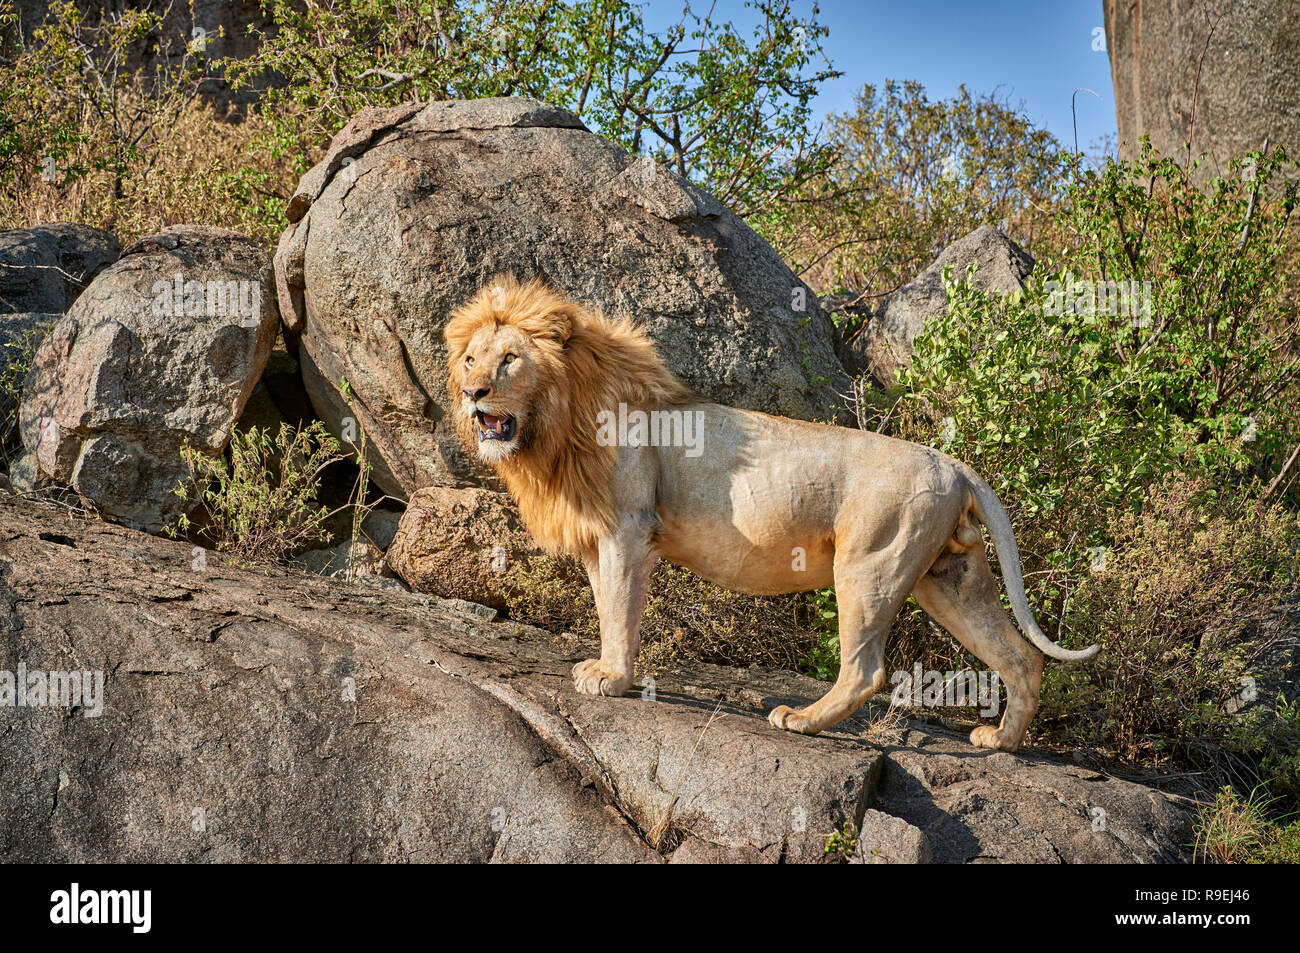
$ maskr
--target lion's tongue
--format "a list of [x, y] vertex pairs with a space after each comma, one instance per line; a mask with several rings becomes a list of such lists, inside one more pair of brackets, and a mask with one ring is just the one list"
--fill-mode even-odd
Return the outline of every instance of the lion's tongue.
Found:
[[493, 431], [500, 431], [505, 422], [506, 418], [483, 413], [482, 420], [486, 428]]

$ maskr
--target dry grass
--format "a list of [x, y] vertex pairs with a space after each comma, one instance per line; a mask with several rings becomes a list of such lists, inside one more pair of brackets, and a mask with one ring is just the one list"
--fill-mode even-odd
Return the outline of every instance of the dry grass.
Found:
[[[43, 181], [38, 167], [11, 181], [0, 192], [0, 227], [11, 228], [54, 222], [76, 222], [104, 228], [117, 234], [124, 245], [173, 224], [213, 225], [241, 232], [272, 247], [285, 223], [282, 209], [299, 177], [287, 159], [272, 157], [264, 143], [265, 123], [258, 117], [220, 116], [213, 107], [196, 99], [183, 110], [166, 136], [153, 143], [149, 157], [131, 168], [120, 184], [120, 195], [115, 195], [114, 174], [108, 171], [88, 171], [84, 176]], [[93, 166], [94, 156], [74, 154], [65, 161], [70, 165]]]
[[673, 817], [682, 784], [686, 778], [705, 735], [714, 722], [725, 716], [720, 713], [721, 704], [719, 703], [698, 735], [696, 741], [676, 783], [669, 801], [660, 816], [647, 834], [647, 838], [652, 849], [658, 852], [661, 848], [670, 849], [676, 846], [673, 842], [675, 838], [671, 837], [673, 830]]
[[902, 743], [908, 730], [908, 720], [899, 707], [891, 703], [887, 706], [870, 705], [868, 709], [869, 719], [862, 736], [873, 745], [882, 746], [896, 745]]

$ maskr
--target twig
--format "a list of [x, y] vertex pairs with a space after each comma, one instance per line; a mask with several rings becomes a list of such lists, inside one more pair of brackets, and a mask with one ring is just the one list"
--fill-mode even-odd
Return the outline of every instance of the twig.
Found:
[[1279, 472], [1266, 489], [1257, 504], [1257, 509], [1262, 509], [1264, 504], [1276, 490], [1283, 480], [1288, 472], [1300, 456], [1300, 443], [1297, 446]]
[[1197, 108], [1200, 76], [1206, 54], [1214, 32], [1225, 13], [1220, 13], [1211, 26], [1198, 61], [1193, 90], [1192, 110], [1188, 128], [1187, 155], [1186, 167], [1190, 169], [1192, 150], [1192, 145]]

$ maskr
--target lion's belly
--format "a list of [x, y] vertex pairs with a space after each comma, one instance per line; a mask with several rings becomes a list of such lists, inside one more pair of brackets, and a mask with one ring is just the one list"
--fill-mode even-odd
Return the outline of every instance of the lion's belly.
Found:
[[[661, 527], [656, 539], [659, 555], [721, 586], [746, 593], [771, 594], [821, 588], [832, 584], [834, 526], [843, 478], [843, 454], [834, 439], [834, 430], [710, 405], [696, 405], [704, 415], [704, 438], [695, 457], [669, 447], [660, 450], [659, 517]], [[798, 440], [790, 440], [791, 426], [799, 430]]]
[[732, 525], [718, 525], [682, 527], [666, 522], [658, 540], [657, 551], [664, 559], [688, 569], [713, 583], [738, 592], [761, 595], [786, 593], [827, 587], [833, 583], [833, 543], [826, 537], [813, 538], [813, 534], [791, 536], [780, 541], [756, 540]]

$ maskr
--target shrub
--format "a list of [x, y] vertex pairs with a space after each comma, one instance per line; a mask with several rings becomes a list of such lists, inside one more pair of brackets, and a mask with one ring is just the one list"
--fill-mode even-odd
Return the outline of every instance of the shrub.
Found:
[[849, 291], [871, 304], [927, 267], [944, 247], [984, 223], [1002, 224], [1032, 250], [1049, 243], [1059, 228], [1052, 213], [1061, 197], [1068, 159], [1050, 132], [1034, 128], [1023, 109], [995, 95], [974, 96], [963, 87], [950, 99], [930, 100], [918, 82], [887, 82], [882, 89], [866, 85], [857, 97], [855, 110], [830, 118], [829, 144], [834, 158], [828, 167], [754, 219], [754, 224], [813, 287], [822, 292]]
[[275, 435], [256, 428], [233, 432], [225, 456], [217, 458], [190, 446], [182, 449], [182, 457], [190, 470], [191, 480], [175, 490], [182, 499], [203, 507], [203, 516], [193, 521], [183, 514], [173, 529], [173, 535], [191, 532], [240, 564], [277, 562], [315, 543], [330, 541], [324, 525], [331, 515], [315, 501], [322, 471], [344, 458], [341, 446], [319, 420], [300, 430], [283, 423]]
[[[1018, 529], [1029, 597], [1049, 632], [1070, 646], [1102, 642], [1100, 658], [1082, 666], [1048, 666], [1036, 730], [1053, 742], [1094, 745], [1131, 763], [1205, 771], [1212, 781], [1270, 782], [1276, 792], [1293, 791], [1295, 759], [1268, 755], [1272, 741], [1292, 732], [1286, 707], [1236, 713], [1233, 701], [1247, 676], [1263, 682], [1258, 660], [1300, 595], [1300, 523], [1285, 486], [1287, 451], [1300, 437], [1294, 409], [1300, 399], [1300, 330], [1287, 274], [1295, 243], [1290, 220], [1295, 188], [1273, 180], [1288, 161], [1281, 150], [1249, 156], [1253, 175], [1217, 180], [1202, 194], [1178, 165], [1151, 155], [1081, 175], [1071, 192], [1069, 217], [1080, 238], [1015, 297], [985, 294], [949, 277], [949, 312], [916, 341], [916, 358], [903, 379], [893, 429], [901, 436], [941, 448], [978, 469], [1000, 495]], [[960, 652], [950, 640], [924, 640], [925, 617], [904, 613], [901, 640], [937, 668]], [[1098, 282], [1148, 282], [1149, 307], [1131, 313], [1097, 306]]]
[[[55, 2], [29, 38], [16, 37], [13, 0], [0, 0], [0, 25], [13, 40], [0, 62], [0, 220], [16, 225], [53, 220], [79, 221], [113, 230], [127, 241], [178, 222], [224, 226], [273, 242], [286, 225], [284, 210], [296, 180], [319, 159], [332, 136], [362, 107], [453, 98], [528, 95], [571, 109], [602, 134], [710, 189], [741, 214], [756, 212], [825, 167], [831, 156], [813, 120], [812, 99], [834, 69], [816, 66], [825, 29], [812, 16], [799, 20], [784, 1], [757, 0], [758, 26], [748, 37], [727, 21], [685, 9], [679, 22], [661, 34], [650, 30], [638, 5], [624, 0], [579, 3], [447, 2], [440, 0], [303, 3], [264, 0], [263, 7], [274, 25], [248, 59], [209, 59], [206, 49], [169, 30], [166, 13], [136, 8], [90, 15], [70, 2]], [[199, 90], [224, 75], [238, 87], [260, 86], [260, 104], [244, 114], [224, 116], [198, 99]], [[150, 68], [132, 66], [141, 52]]]
[[1195, 859], [1200, 862], [1274, 864], [1300, 864], [1300, 820], [1285, 825], [1271, 820], [1268, 813], [1269, 801], [1256, 792], [1244, 800], [1228, 786], [1219, 791], [1214, 801], [1200, 809], [1196, 827]]
[[1248, 498], [1217, 493], [1205, 482], [1171, 477], [1155, 490], [1140, 511], [1116, 510], [1109, 522], [1104, 566], [1073, 578], [1064, 627], [1080, 639], [1100, 641], [1104, 651], [1087, 666], [1055, 666], [1048, 669], [1038, 723], [1046, 739], [1109, 748], [1125, 760], [1150, 765], [1170, 764], [1206, 772], [1217, 779], [1251, 781], [1272, 778], [1281, 784], [1274, 794], [1288, 793], [1283, 758], [1271, 770], [1253, 771], [1238, 756], [1262, 759], [1290, 728], [1289, 706], [1252, 705], [1260, 685], [1277, 685], [1277, 677], [1261, 669], [1300, 592], [1300, 517], [1278, 505], [1259, 511]]
[[837, 605], [835, 599], [834, 587], [811, 592], [807, 596], [812, 625], [817, 636], [816, 644], [800, 661], [799, 668], [814, 677], [823, 680], [833, 680], [837, 677], [840, 660]]
[[284, 80], [263, 93], [264, 114], [276, 129], [276, 141], [305, 160], [362, 107], [445, 99], [528, 95], [570, 109], [604, 135], [704, 185], [743, 215], [762, 207], [825, 165], [828, 154], [812, 121], [812, 102], [822, 81], [840, 75], [828, 67], [814, 68], [826, 30], [812, 16], [799, 21], [785, 1], [757, 0], [751, 4], [759, 22], [752, 36], [685, 3], [680, 21], [661, 34], [649, 29], [640, 6], [627, 0], [534, 3], [407, 0], [380, 3], [336, 2], [305, 5], [287, 0], [266, 0], [264, 7], [276, 25], [249, 59], [222, 63], [236, 85], [251, 83], [272, 72]]
[[[271, 133], [261, 115], [226, 117], [196, 95], [210, 73], [202, 57], [161, 32], [162, 15], [134, 9], [115, 19], [90, 20], [72, 4], [55, 3], [49, 8], [47, 21], [0, 62], [0, 216], [6, 228], [52, 221], [77, 221], [115, 231], [125, 243], [174, 223], [212, 224], [240, 231], [272, 244], [286, 224], [282, 212], [295, 178], [288, 162], [266, 145]], [[152, 44], [161, 67], [153, 71], [128, 66], [129, 51]]]
[[[273, 133], [260, 115], [225, 117], [197, 94], [214, 75], [203, 51], [164, 31], [165, 13], [138, 9], [92, 18], [72, 3], [51, 3], [45, 20], [25, 40], [17, 39], [0, 62], [0, 216], [7, 228], [50, 221], [78, 221], [115, 231], [126, 243], [169, 224], [198, 223], [227, 227], [273, 243], [284, 226], [283, 209], [293, 184], [294, 170], [268, 145]], [[0, 27], [14, 27], [13, 4], [0, 0]], [[145, 50], [155, 67], [134, 66], [134, 56]]]
[[1193, 171], [1147, 148], [1138, 159], [1084, 174], [1072, 193], [1066, 224], [1081, 238], [1065, 263], [1074, 273], [1117, 284], [1150, 282], [1150, 310], [1139, 319], [1093, 312], [1092, 319], [1101, 328], [1096, 342], [1116, 354], [1109, 366], [1141, 381], [1146, 390], [1138, 396], [1187, 427], [1185, 449], [1193, 462], [1223, 474], [1225, 465], [1237, 471], [1253, 464], [1256, 476], [1276, 470], [1296, 433], [1296, 386], [1300, 376], [1300, 311], [1296, 307], [1295, 256], [1299, 244], [1292, 215], [1297, 197], [1296, 167], [1280, 146], [1267, 156], [1255, 151], [1231, 162], [1226, 178], [1212, 180], [1204, 191], [1192, 183]]
[[24, 384], [34, 354], [52, 325], [48, 324], [27, 329], [15, 335], [0, 348], [0, 461], [7, 471], [21, 451], [18, 432], [18, 422]]

